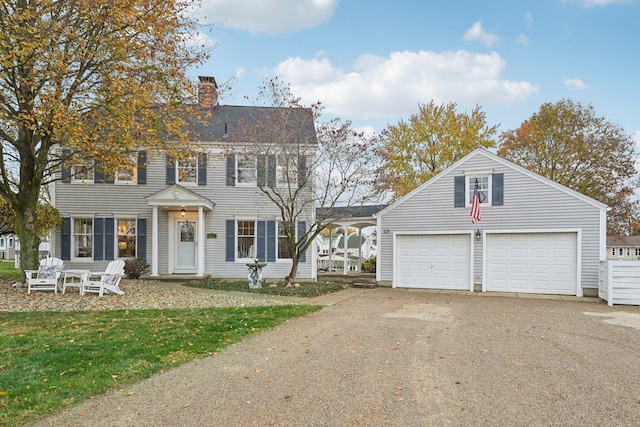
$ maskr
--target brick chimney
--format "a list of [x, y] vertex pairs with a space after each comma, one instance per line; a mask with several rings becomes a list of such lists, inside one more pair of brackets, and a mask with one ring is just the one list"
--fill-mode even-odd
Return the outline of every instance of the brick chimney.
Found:
[[204, 76], [199, 76], [198, 93], [198, 102], [201, 107], [206, 108], [212, 108], [218, 104], [218, 97], [217, 84], [214, 77]]

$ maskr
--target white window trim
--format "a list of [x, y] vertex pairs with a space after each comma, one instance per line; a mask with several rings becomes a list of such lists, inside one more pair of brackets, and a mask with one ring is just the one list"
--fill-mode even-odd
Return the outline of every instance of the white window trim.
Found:
[[137, 257], [138, 249], [138, 237], [137, 216], [131, 216], [122, 215], [114, 217], [114, 229], [115, 227], [114, 234], [115, 238], [114, 239], [114, 259], [127, 259], [131, 257], [120, 257], [119, 254], [119, 247], [118, 249], [119, 242], [118, 221], [121, 220], [130, 220], [134, 221], [135, 225], [135, 252], [133, 256], [135, 258]]
[[[174, 167], [175, 173], [175, 183], [180, 185], [184, 187], [197, 187], [198, 185], [199, 175], [198, 158], [196, 155], [195, 159], [196, 163], [195, 164], [195, 181], [189, 181], [185, 182], [180, 180], [179, 167], [179, 161], [175, 161]], [[137, 174], [136, 177], [137, 179]]]
[[88, 162], [87, 163], [87, 164], [91, 163], [92, 177], [91, 179], [80, 179], [76, 178], [76, 166], [71, 167], [70, 171], [71, 177], [71, 183], [74, 184], [93, 184], [95, 181], [95, 162], [96, 161], [92, 160]]
[[95, 225], [95, 219], [94, 215], [77, 215], [71, 217], [71, 243], [70, 247], [71, 253], [71, 260], [75, 262], [80, 262], [91, 263], [94, 261], [95, 245], [95, 241], [93, 241], [94, 233], [91, 234], [92, 240], [92, 253], [91, 257], [79, 257], [75, 256], [76, 251], [75, 250], [76, 243], [75, 224], [75, 220], [91, 219], [92, 223], [92, 232]]
[[[257, 218], [235, 218], [235, 229], [234, 244], [235, 258], [236, 262], [243, 262], [241, 263], [253, 262], [256, 256], [257, 248]], [[253, 250], [253, 257], [240, 257], [238, 251], [239, 226], [238, 223], [243, 222], [252, 222], [254, 223]]]
[[[257, 156], [248, 155], [244, 154], [237, 154], [235, 157], [235, 168], [236, 182], [236, 186], [241, 187], [258, 187], [258, 160]], [[240, 156], [247, 158], [253, 158], [254, 162], [254, 182], [240, 182], [239, 164], [239, 160]]]
[[137, 185], [138, 181], [138, 170], [137, 161], [138, 153], [136, 153], [131, 155], [131, 160], [132, 158], [135, 162], [131, 165], [133, 170], [133, 174], [134, 176], [133, 180], [122, 180], [118, 178], [118, 171], [117, 169], [114, 175], [114, 184], [117, 185]]
[[488, 173], [485, 171], [482, 173], [469, 173], [465, 172], [465, 207], [471, 207], [471, 202], [469, 199], [469, 195], [472, 190], [469, 183], [470, 179], [488, 177], [487, 201], [480, 203], [481, 207], [487, 206], [491, 206], [492, 196], [492, 171]]

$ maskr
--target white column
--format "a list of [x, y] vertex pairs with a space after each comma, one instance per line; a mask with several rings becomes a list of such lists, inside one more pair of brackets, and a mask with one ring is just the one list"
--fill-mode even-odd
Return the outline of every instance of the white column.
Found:
[[204, 247], [205, 243], [205, 224], [203, 207], [199, 205], [198, 210], [198, 231], [197, 254], [197, 276], [201, 278], [204, 274], [204, 261], [205, 251]]
[[158, 276], [158, 207], [153, 205], [152, 212], [152, 239], [151, 262], [151, 276]]
[[348, 253], [347, 255], [348, 247], [348, 226], [346, 225], [342, 225], [343, 233], [343, 247], [344, 245], [343, 252], [344, 261], [343, 264], [343, 275], [347, 275], [348, 273]]

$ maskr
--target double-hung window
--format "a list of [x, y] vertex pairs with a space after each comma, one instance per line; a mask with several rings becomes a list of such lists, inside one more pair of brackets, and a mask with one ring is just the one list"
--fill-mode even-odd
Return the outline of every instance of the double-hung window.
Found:
[[490, 204], [490, 176], [467, 176], [467, 205], [470, 206], [472, 202], [474, 193], [477, 189], [480, 204]]
[[73, 223], [73, 254], [75, 258], [93, 258], [93, 218], [74, 218]]
[[236, 168], [237, 172], [237, 184], [243, 184], [256, 185], [257, 181], [257, 160], [255, 156], [238, 154], [236, 157], [237, 164]]
[[178, 183], [194, 183], [194, 184], [198, 182], [198, 161], [197, 157], [191, 157], [191, 158], [180, 160], [176, 162], [176, 178]]
[[279, 156], [277, 160], [277, 174], [276, 174], [278, 186], [285, 186], [289, 185], [293, 186], [297, 186], [298, 182], [298, 160], [297, 156], [293, 157]]
[[71, 178], [72, 182], [92, 183], [94, 180], [94, 160], [82, 160], [72, 167], [71, 172]]
[[254, 259], [256, 254], [255, 250], [256, 236], [256, 225], [255, 221], [238, 220], [237, 223], [237, 258], [248, 259]]
[[287, 231], [295, 237], [295, 226], [291, 224], [287, 225], [283, 222], [278, 222], [277, 227], [277, 257], [280, 259], [292, 259], [292, 254], [288, 245], [287, 238]]
[[128, 258], [136, 256], [136, 245], [137, 241], [136, 236], [136, 219], [117, 219], [117, 254], [118, 258]]
[[118, 167], [116, 171], [115, 178], [115, 183], [122, 184], [135, 184], [137, 181], [137, 169], [138, 153], [132, 153], [127, 156], [126, 161], [124, 165]]

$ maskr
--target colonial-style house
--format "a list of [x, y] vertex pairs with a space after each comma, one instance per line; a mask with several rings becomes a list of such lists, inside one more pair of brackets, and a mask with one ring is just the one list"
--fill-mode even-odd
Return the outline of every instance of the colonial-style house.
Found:
[[607, 260], [633, 260], [635, 261], [640, 260], [640, 236], [607, 236]]
[[[192, 120], [189, 133], [203, 148], [197, 157], [176, 162], [162, 152], [142, 150], [132, 154], [130, 164], [119, 168], [114, 176], [107, 176], [92, 162], [63, 169], [52, 190], [54, 204], [63, 218], [63, 227], [53, 235], [53, 254], [63, 259], [67, 268], [102, 270], [110, 260], [135, 257], [147, 259], [151, 266], [150, 276], [190, 274], [201, 277], [207, 275], [224, 278], [248, 277], [248, 265], [256, 259], [267, 263], [262, 277], [283, 279], [291, 269], [291, 255], [284, 246], [285, 233], [280, 211], [258, 188], [258, 183], [271, 186], [284, 184], [302, 186], [306, 183], [306, 153], [312, 152], [317, 143], [312, 113], [307, 109], [296, 109], [301, 122], [296, 132], [305, 133], [297, 164], [282, 165], [276, 155], [257, 155], [256, 147], [260, 142], [243, 140], [239, 128], [247, 128], [281, 109], [272, 107], [218, 105], [217, 87], [213, 77], [200, 77], [198, 114], [210, 112], [207, 124]], [[297, 277], [314, 279], [317, 270], [311, 266], [315, 250], [311, 247], [300, 260]], [[296, 223], [297, 233], [303, 233], [315, 213], [310, 209]]]

